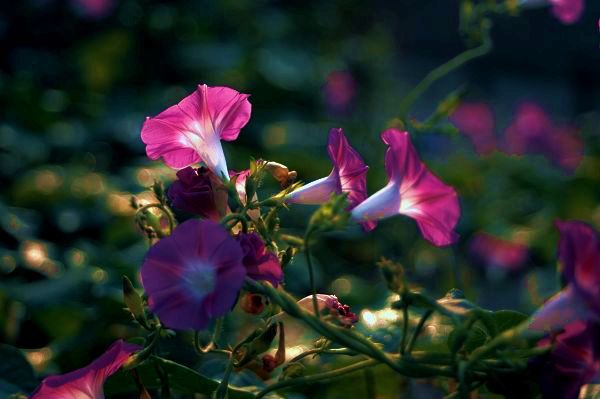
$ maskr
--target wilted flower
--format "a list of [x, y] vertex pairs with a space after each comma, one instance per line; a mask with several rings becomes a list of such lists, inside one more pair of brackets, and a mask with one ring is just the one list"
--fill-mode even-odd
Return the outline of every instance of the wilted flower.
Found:
[[538, 104], [527, 102], [518, 107], [512, 123], [505, 131], [506, 151], [510, 154], [522, 155], [527, 153], [544, 155], [556, 165], [567, 171], [574, 171], [581, 161], [583, 154], [583, 143], [574, 128], [555, 126], [546, 112]]
[[64, 399], [104, 399], [103, 387], [104, 383], [108, 377], [115, 373], [130, 357], [135, 352], [141, 349], [139, 345], [132, 344], [119, 340], [111, 345], [106, 352], [87, 366], [67, 374], [52, 376], [45, 378], [40, 385], [33, 393], [30, 398], [33, 399], [55, 399], [59, 398]]
[[246, 293], [241, 297], [240, 302], [240, 307], [247, 313], [256, 315], [261, 314], [265, 310], [267, 303], [267, 299], [263, 295], [254, 293]]
[[[347, 327], [351, 326], [358, 321], [356, 314], [350, 311], [350, 307], [347, 305], [341, 304], [335, 295], [317, 294], [317, 303], [320, 313], [325, 316], [330, 315], [342, 325]], [[298, 301], [298, 305], [307, 311], [313, 313], [313, 299], [312, 295], [310, 295]]]
[[227, 194], [219, 178], [211, 171], [207, 168], [201, 167], [197, 169], [191, 167], [187, 167], [177, 172], [177, 180], [172, 183], [168, 190], [168, 195], [174, 207], [190, 213], [197, 214], [205, 218], [217, 221], [225, 215], [227, 204]]
[[330, 199], [332, 193], [348, 193], [347, 197], [350, 204], [349, 209], [355, 207], [367, 197], [366, 182], [366, 175], [368, 167], [354, 148], [351, 147], [344, 134], [342, 129], [336, 128], [329, 131], [328, 144], [327, 148], [329, 156], [333, 164], [333, 168], [329, 176], [314, 181], [294, 191], [287, 195], [286, 200], [289, 203], [312, 204], [320, 204], [326, 202]]
[[449, 118], [452, 123], [463, 133], [469, 137], [477, 153], [481, 155], [488, 154], [496, 150], [496, 139], [494, 131], [495, 127], [494, 116], [491, 109], [487, 103], [472, 103], [464, 102], [459, 105]]
[[580, 320], [591, 320], [600, 321], [600, 240], [596, 232], [591, 227], [584, 223], [575, 221], [563, 222], [558, 221], [556, 225], [560, 232], [560, 240], [558, 252], [558, 256], [562, 269], [562, 276], [567, 282], [567, 287], [544, 304], [532, 317], [530, 328], [534, 330], [557, 331], [569, 323]]
[[477, 233], [470, 243], [469, 248], [473, 256], [487, 267], [500, 269], [506, 272], [516, 271], [522, 267], [527, 259], [528, 255], [528, 249], [526, 245], [498, 238], [486, 233]]
[[352, 219], [361, 222], [381, 219], [400, 214], [405, 215], [415, 219], [425, 239], [438, 246], [451, 244], [458, 239], [458, 234], [453, 231], [460, 215], [460, 210], [456, 193], [452, 187], [446, 185], [428, 170], [418, 157], [416, 151], [411, 142], [408, 132], [402, 132], [395, 129], [388, 129], [382, 133], [382, 139], [389, 147], [386, 153], [385, 166], [389, 181], [387, 185], [352, 210]]
[[220, 225], [211, 221], [192, 219], [179, 225], [170, 236], [163, 238], [149, 249], [141, 269], [142, 282], [148, 297], [149, 307], [167, 327], [182, 329], [190, 328], [197, 329], [205, 328], [213, 318], [223, 315], [231, 309], [235, 302], [246, 275], [246, 269], [242, 263], [243, 253], [237, 241]]
[[268, 281], [276, 287], [283, 279], [284, 275], [280, 264], [277, 255], [267, 250], [266, 246], [258, 233], [254, 232], [250, 233], [238, 233], [237, 240], [242, 249], [243, 255], [242, 263], [246, 268], [248, 277], [257, 280], [263, 280]]
[[[579, 399], [580, 388], [591, 381], [600, 371], [600, 324], [582, 321], [576, 321], [566, 326], [565, 331], [559, 334], [554, 341], [553, 349], [551, 353], [545, 357], [541, 369], [541, 377], [540, 386], [544, 399]], [[548, 344], [551, 339], [546, 339], [539, 343], [543, 346]]]
[[146, 144], [146, 150], [148, 157], [155, 160], [162, 156], [167, 165], [175, 169], [181, 169], [201, 161], [205, 163], [218, 177], [228, 178], [228, 170], [220, 140], [232, 141], [236, 139], [240, 131], [248, 122], [251, 112], [251, 106], [247, 95], [226, 87], [209, 87], [205, 85], [199, 85], [197, 90], [177, 104], [167, 109], [155, 117], [146, 119], [141, 132], [142, 141]]

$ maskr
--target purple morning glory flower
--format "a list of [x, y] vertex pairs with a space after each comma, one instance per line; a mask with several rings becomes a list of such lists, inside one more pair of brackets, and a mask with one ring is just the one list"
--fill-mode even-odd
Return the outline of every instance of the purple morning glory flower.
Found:
[[259, 234], [254, 232], [248, 234], [244, 233], [237, 234], [237, 240], [242, 249], [243, 253], [242, 263], [246, 268], [248, 277], [257, 280], [262, 280], [269, 281], [273, 286], [277, 287], [283, 280], [283, 271], [279, 261], [277, 255], [267, 250], [267, 249]]
[[167, 193], [174, 207], [187, 212], [199, 215], [205, 218], [217, 221], [225, 215], [227, 207], [227, 194], [219, 178], [211, 171], [207, 168], [203, 167], [196, 169], [191, 167], [187, 167], [177, 172], [177, 180], [173, 182], [169, 188]]
[[286, 200], [289, 203], [308, 204], [320, 204], [329, 200], [332, 193], [348, 193], [349, 209], [354, 208], [367, 197], [366, 182], [366, 175], [368, 167], [354, 148], [351, 147], [344, 134], [342, 129], [338, 128], [333, 128], [329, 133], [327, 150], [330, 158], [333, 164], [333, 168], [331, 172], [328, 176], [312, 182], [298, 189], [287, 195]]
[[140, 346], [119, 340], [113, 344], [109, 348], [104, 354], [87, 366], [72, 372], [62, 375], [50, 376], [44, 379], [40, 385], [29, 398], [33, 399], [104, 399], [103, 386], [106, 379], [117, 371], [130, 357], [133, 353], [142, 349]]
[[[600, 325], [595, 323], [580, 321], [576, 321], [566, 326], [565, 331], [558, 335], [554, 342], [554, 349], [543, 361], [540, 385], [544, 399], [577, 399], [582, 386], [591, 382], [600, 372]], [[548, 344], [549, 338], [539, 344], [544, 345]]]
[[239, 244], [220, 224], [207, 220], [191, 219], [179, 225], [170, 236], [163, 238], [149, 249], [141, 269], [142, 282], [148, 296], [150, 309], [157, 314], [164, 325], [177, 329], [202, 329], [208, 326], [210, 320], [228, 312], [235, 303], [246, 274], [246, 269], [242, 263], [243, 253]]
[[558, 256], [562, 270], [562, 274], [568, 285], [560, 292], [545, 303], [532, 317], [530, 328], [535, 330], [556, 331], [568, 324], [580, 320], [589, 320], [600, 321], [600, 239], [597, 232], [588, 225], [582, 222], [574, 221], [563, 222], [557, 220], [556, 225], [560, 232], [560, 240], [558, 250]]

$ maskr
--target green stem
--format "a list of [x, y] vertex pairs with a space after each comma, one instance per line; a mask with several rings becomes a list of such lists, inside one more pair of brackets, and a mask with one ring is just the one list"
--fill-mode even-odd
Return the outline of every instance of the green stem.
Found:
[[317, 374], [281, 381], [266, 388], [259, 393], [255, 398], [258, 399], [265, 397], [268, 393], [293, 386], [329, 381], [359, 370], [377, 365], [377, 360], [369, 359], [344, 367], [334, 370]]
[[421, 332], [425, 323], [429, 317], [430, 317], [433, 312], [432, 310], [427, 310], [421, 317], [408, 345], [406, 351], [409, 355], [411, 353], [415, 345], [419, 335]]
[[220, 224], [224, 226], [229, 230], [230, 230], [234, 227], [236, 223], [235, 223], [228, 227], [228, 223], [232, 221], [238, 221], [242, 224], [242, 228], [244, 232], [247, 232], [248, 228], [248, 223], [246, 217], [244, 213], [232, 213], [228, 215], [227, 215], [220, 220]]
[[433, 376], [440, 376], [453, 377], [454, 375], [450, 367], [444, 366], [432, 366], [421, 364], [415, 359], [399, 359], [384, 352], [374, 343], [364, 336], [355, 332], [350, 329], [338, 327], [317, 318], [312, 314], [300, 308], [297, 304], [296, 300], [284, 291], [279, 291], [267, 284], [262, 284], [246, 278], [246, 289], [251, 292], [259, 293], [270, 297], [273, 302], [281, 307], [289, 316], [300, 320], [320, 334], [333, 341], [350, 349], [379, 361], [402, 375], [421, 378]]
[[312, 297], [313, 310], [316, 317], [318, 320], [320, 317], [320, 312], [318, 306], [317, 295], [314, 278], [314, 272], [312, 263], [311, 259], [310, 248], [310, 237], [311, 233], [308, 231], [304, 238], [304, 243], [305, 243], [304, 247], [307, 263], [309, 274], [309, 279]]
[[212, 336], [210, 342], [206, 346], [202, 347], [200, 344], [199, 331], [195, 331], [194, 336], [194, 347], [198, 353], [206, 353], [218, 348], [217, 341], [221, 333], [224, 319], [224, 317], [220, 317], [216, 319], [214, 328]]
[[355, 352], [346, 348], [334, 349], [322, 349], [316, 348], [318, 349], [312, 349], [301, 353], [288, 362], [296, 362], [304, 358], [311, 355], [321, 354], [342, 355], [352, 356], [357, 354]]
[[229, 386], [228, 382], [230, 378], [233, 367], [234, 359], [233, 355], [233, 351], [228, 363], [222, 380], [217, 388], [214, 392], [212, 398], [215, 399], [226, 399], [228, 394]]
[[156, 208], [162, 211], [167, 217], [169, 224], [169, 232], [172, 233], [175, 225], [174, 218], [172, 214], [169, 209], [162, 204], [158, 203], [151, 203], [153, 204], [148, 204], [141, 207], [136, 210], [136, 214], [139, 213], [145, 212], [147, 210], [152, 208]]
[[405, 353], [406, 345], [406, 338], [408, 334], [409, 320], [408, 307], [409, 306], [405, 303], [402, 308], [403, 314], [403, 330], [401, 340], [400, 349], [400, 353], [403, 354]]
[[467, 50], [434, 69], [427, 74], [424, 79], [407, 94], [400, 104], [399, 109], [399, 114], [402, 119], [405, 119], [412, 105], [422, 94], [428, 90], [430, 86], [438, 80], [472, 60], [485, 55], [491, 51], [492, 47], [492, 42], [489, 34], [490, 22], [485, 20], [481, 23], [486, 25], [482, 27], [483, 39], [480, 46]]
[[368, 368], [364, 369], [365, 382], [367, 394], [366, 398], [370, 399], [376, 399], [377, 395], [376, 393], [375, 376], [372, 369]]

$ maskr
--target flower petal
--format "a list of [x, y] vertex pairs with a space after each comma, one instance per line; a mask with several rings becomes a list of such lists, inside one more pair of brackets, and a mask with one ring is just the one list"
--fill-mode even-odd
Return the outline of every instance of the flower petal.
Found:
[[53, 399], [57, 398], [72, 399], [100, 399], [104, 397], [103, 392], [103, 385], [106, 379], [117, 371], [129, 358], [133, 353], [141, 349], [138, 345], [132, 344], [119, 340], [111, 345], [107, 351], [97, 359], [87, 366], [81, 369], [66, 374], [48, 377], [44, 379], [39, 387], [32, 394], [31, 399]]
[[409, 216], [415, 219], [425, 239], [438, 246], [449, 245], [458, 240], [458, 235], [453, 231], [460, 215], [460, 210], [456, 193], [452, 187], [446, 185], [430, 172], [420, 160], [407, 132], [401, 132], [395, 129], [389, 129], [382, 133], [382, 140], [389, 145], [385, 159], [385, 165], [389, 180], [388, 185], [371, 196], [352, 211], [352, 217], [359, 222], [364, 222], [392, 216], [397, 213]]
[[556, 225], [560, 232], [560, 239], [558, 253], [558, 258], [561, 263], [563, 270], [563, 274], [567, 280], [571, 283], [580, 295], [585, 298], [589, 305], [600, 318], [600, 239], [597, 233], [588, 225], [582, 222], [572, 221], [565, 222], [557, 221]]

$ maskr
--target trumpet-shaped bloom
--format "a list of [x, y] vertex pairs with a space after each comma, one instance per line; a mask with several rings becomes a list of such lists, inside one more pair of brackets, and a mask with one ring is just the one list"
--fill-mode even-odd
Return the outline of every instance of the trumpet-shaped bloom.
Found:
[[257, 232], [247, 234], [243, 233], [238, 234], [237, 239], [242, 249], [243, 255], [242, 262], [246, 268], [248, 277], [257, 280], [263, 280], [268, 281], [276, 287], [284, 279], [283, 271], [279, 262], [277, 255], [267, 250], [265, 245]]
[[51, 376], [44, 379], [40, 385], [33, 393], [30, 398], [35, 399], [104, 399], [103, 386], [106, 379], [117, 371], [130, 357], [135, 352], [141, 349], [139, 345], [132, 344], [119, 340], [110, 346], [106, 352], [87, 366], [78, 370], [63, 375]]
[[366, 175], [368, 167], [354, 148], [351, 147], [344, 134], [341, 128], [330, 129], [328, 140], [328, 144], [327, 148], [329, 156], [333, 164], [333, 168], [331, 172], [328, 176], [312, 182], [290, 193], [286, 198], [287, 203], [312, 204], [320, 204], [328, 201], [332, 193], [348, 193], [349, 209], [354, 208], [367, 197], [366, 184]]
[[568, 324], [580, 320], [589, 320], [600, 321], [600, 240], [596, 231], [583, 222], [570, 221], [556, 223], [560, 233], [558, 256], [562, 269], [562, 274], [567, 283], [566, 287], [542, 306], [532, 317], [530, 328], [535, 330], [550, 331], [556, 331]]
[[583, 13], [584, 9], [584, 0], [549, 0], [552, 7], [552, 12], [554, 16], [558, 19], [564, 24], [572, 24], [578, 21], [581, 17]]
[[217, 221], [226, 214], [227, 202], [227, 194], [219, 178], [207, 168], [203, 167], [197, 169], [190, 167], [177, 171], [177, 179], [169, 188], [167, 193], [174, 207], [187, 212], [197, 214], [205, 218]]
[[482, 103], [462, 103], [450, 116], [450, 121], [463, 133], [470, 139], [477, 153], [481, 155], [488, 154], [496, 150], [496, 139], [494, 131], [495, 127], [494, 116], [491, 109], [488, 104]]
[[141, 135], [142, 140], [146, 145], [146, 150], [148, 157], [154, 160], [162, 157], [167, 165], [175, 169], [181, 169], [201, 161], [205, 163], [217, 176], [227, 178], [229, 173], [220, 140], [232, 141], [237, 138], [241, 129], [245, 126], [251, 115], [251, 105], [246, 94], [242, 94], [232, 89], [225, 87], [209, 87], [205, 85], [199, 85], [197, 90], [177, 104], [165, 110], [155, 117], [148, 117], [143, 125]]
[[235, 302], [246, 275], [246, 269], [242, 263], [243, 253], [238, 243], [220, 224], [207, 220], [191, 219], [176, 227], [171, 235], [160, 240], [148, 251], [141, 269], [142, 282], [148, 296], [150, 309], [158, 315], [160, 319], [167, 327], [180, 329], [192, 328], [197, 329], [205, 328], [213, 318], [223, 315], [231, 309]]
[[[581, 321], [576, 321], [566, 326], [565, 331], [559, 334], [556, 338], [552, 352], [545, 358], [541, 368], [542, 370], [540, 385], [544, 399], [575, 399], [579, 397], [581, 387], [591, 381], [600, 371], [600, 325], [593, 323]], [[545, 339], [540, 344], [544, 345], [548, 344], [549, 339]]]
[[386, 186], [371, 196], [352, 210], [352, 218], [357, 221], [362, 222], [381, 219], [400, 214], [408, 216], [415, 219], [424, 238], [438, 246], [451, 244], [458, 239], [458, 234], [454, 232], [460, 213], [457, 195], [453, 188], [446, 185], [430, 172], [420, 160], [407, 132], [402, 132], [395, 129], [389, 129], [382, 133], [382, 140], [389, 146], [385, 158], [385, 166], [389, 181]]

